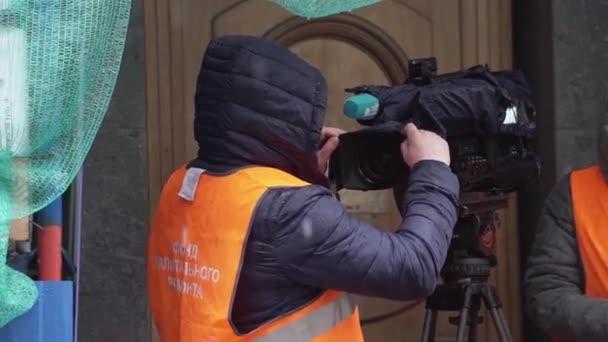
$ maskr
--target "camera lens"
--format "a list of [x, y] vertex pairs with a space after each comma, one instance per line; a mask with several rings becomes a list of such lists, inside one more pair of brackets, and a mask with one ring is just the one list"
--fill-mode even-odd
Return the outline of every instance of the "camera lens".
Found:
[[385, 182], [391, 179], [394, 173], [397, 164], [395, 160], [395, 155], [385, 150], [376, 150], [369, 154], [364, 158], [360, 159], [361, 163], [359, 166], [359, 171], [362, 176], [370, 182], [375, 184]]
[[343, 134], [340, 139], [339, 153], [335, 154], [333, 159], [335, 172], [340, 172], [340, 186], [351, 189], [368, 190], [377, 190], [390, 188], [408, 174], [408, 170], [401, 156], [400, 145], [403, 138], [399, 132], [373, 131], [360, 131]]
[[356, 166], [360, 177], [366, 180], [370, 184], [377, 186], [394, 183], [399, 177], [406, 175], [407, 170], [401, 156], [399, 141], [390, 138], [390, 136], [382, 136], [375, 139], [369, 139], [359, 146], [360, 156], [357, 160], [358, 162]]

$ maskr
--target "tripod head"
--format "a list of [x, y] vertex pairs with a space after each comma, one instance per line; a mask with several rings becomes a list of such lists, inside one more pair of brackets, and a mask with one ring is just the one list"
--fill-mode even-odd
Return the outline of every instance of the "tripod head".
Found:
[[492, 267], [496, 266], [496, 230], [500, 223], [498, 211], [507, 207], [508, 198], [506, 193], [469, 192], [461, 195], [458, 220], [454, 229], [454, 233], [445, 264], [441, 272], [442, 279], [446, 282], [460, 281], [464, 279], [479, 282], [485, 282], [489, 276]]

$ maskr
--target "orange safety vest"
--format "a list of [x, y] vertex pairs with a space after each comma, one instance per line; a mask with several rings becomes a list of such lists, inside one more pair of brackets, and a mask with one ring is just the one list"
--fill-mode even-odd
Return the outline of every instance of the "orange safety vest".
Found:
[[[572, 172], [570, 177], [573, 215], [577, 240], [585, 277], [585, 296], [597, 298], [608, 298], [608, 246], [605, 242], [608, 231], [606, 227], [608, 220], [608, 186], [598, 166], [594, 166]], [[554, 342], [563, 341], [559, 337], [555, 337]]]
[[327, 290], [315, 300], [291, 313], [267, 323], [250, 333], [243, 335], [237, 332], [231, 319], [232, 306], [251, 223], [254, 216], [257, 203], [270, 187], [304, 186], [309, 184], [277, 169], [261, 167], [245, 168], [226, 176], [207, 175], [203, 169], [183, 167], [171, 175], [161, 194], [159, 206], [150, 231], [148, 245], [148, 292], [151, 311], [162, 342], [217, 341], [250, 341], [263, 342], [286, 341], [338, 341], [363, 341], [358, 310], [350, 295], [339, 291]]

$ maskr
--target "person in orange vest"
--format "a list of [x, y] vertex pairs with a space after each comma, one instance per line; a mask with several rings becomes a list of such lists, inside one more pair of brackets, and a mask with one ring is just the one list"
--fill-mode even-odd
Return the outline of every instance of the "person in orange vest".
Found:
[[446, 256], [456, 219], [459, 188], [458, 179], [451, 169], [448, 143], [437, 135], [409, 124], [403, 128], [407, 138], [401, 146], [404, 160], [410, 167], [407, 189], [399, 200], [403, 220], [395, 232], [383, 231], [352, 217], [328, 188], [326, 173], [331, 154], [339, 144], [340, 129], [323, 127], [327, 101], [327, 83], [319, 71], [286, 49], [262, 38], [243, 36], [226, 36], [212, 39], [205, 52], [196, 86], [194, 131], [199, 147], [198, 156], [172, 173], [163, 188], [149, 235], [147, 262], [149, 303], [155, 324], [162, 341], [173, 342], [202, 341], [363, 341], [358, 309], [350, 293], [401, 300], [421, 299], [433, 292]]
[[541, 215], [525, 273], [524, 290], [527, 314], [542, 331], [554, 341], [608, 341], [608, 232], [607, 228], [608, 220], [608, 124], [608, 116], [600, 129], [598, 163], [592, 166], [575, 170], [559, 181], [548, 197]]

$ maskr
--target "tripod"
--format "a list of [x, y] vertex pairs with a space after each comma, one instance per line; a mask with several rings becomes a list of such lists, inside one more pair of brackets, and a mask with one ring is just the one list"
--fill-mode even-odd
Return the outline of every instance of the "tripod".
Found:
[[511, 342], [512, 338], [506, 321], [503, 316], [501, 303], [494, 287], [487, 283], [491, 267], [489, 261], [483, 258], [463, 258], [455, 261], [445, 269], [445, 283], [438, 286], [432, 295], [426, 300], [426, 312], [421, 342], [433, 342], [435, 334], [437, 311], [460, 311], [458, 317], [450, 317], [450, 323], [458, 325], [457, 334], [457, 342], [465, 342], [465, 328], [469, 327], [468, 342], [476, 342], [477, 325], [482, 322], [482, 317], [478, 316], [483, 301], [492, 318], [497, 333], [501, 342]]
[[444, 283], [438, 286], [434, 292], [426, 300], [426, 311], [421, 342], [432, 342], [435, 337], [437, 311], [459, 311], [459, 315], [455, 317], [450, 317], [449, 322], [458, 326], [457, 331], [457, 342], [465, 342], [465, 333], [468, 327], [468, 342], [476, 342], [477, 332], [477, 325], [483, 321], [479, 314], [482, 303], [488, 310], [493, 322], [494, 327], [501, 342], [512, 342], [512, 337], [502, 311], [502, 305], [495, 287], [487, 283], [492, 267], [496, 265], [495, 248], [496, 228], [500, 225], [497, 210], [506, 207], [506, 198], [504, 194], [498, 194], [490, 195], [478, 193], [467, 193], [462, 195], [459, 217], [455, 228], [446, 263], [441, 272]]

